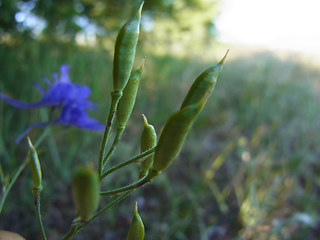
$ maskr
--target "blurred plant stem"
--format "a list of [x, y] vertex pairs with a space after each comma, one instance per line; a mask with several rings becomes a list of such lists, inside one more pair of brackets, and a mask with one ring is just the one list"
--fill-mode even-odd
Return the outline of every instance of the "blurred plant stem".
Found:
[[46, 240], [47, 239], [46, 236], [42, 221], [41, 213], [40, 202], [40, 195], [41, 189], [35, 189], [35, 188], [31, 191], [33, 191], [34, 197], [34, 206], [36, 214], [37, 223], [40, 230], [41, 235], [42, 239], [42, 240]]
[[155, 147], [143, 152], [135, 157], [128, 160], [119, 164], [114, 166], [115, 167], [110, 168], [102, 174], [101, 179], [102, 179], [110, 174], [115, 171], [130, 164], [139, 162], [143, 160], [146, 157], [151, 154], [155, 151]]
[[104, 213], [109, 209], [118, 203], [132, 192], [134, 190], [130, 190], [122, 194], [116, 198], [111, 202], [103, 208], [98, 212], [92, 216], [89, 220], [83, 223], [79, 224], [73, 224], [71, 228], [67, 234], [63, 237], [63, 240], [67, 240], [71, 238], [72, 236], [78, 232], [85, 226], [98, 217]]
[[[21, 173], [28, 164], [29, 162], [28, 153], [23, 162], [18, 168], [13, 175], [10, 182], [10, 178], [7, 183], [2, 186], [2, 194], [0, 198], [0, 213], [1, 213], [5, 202], [8, 195], [12, 187]], [[45, 129], [38, 138], [35, 142], [34, 146], [36, 149], [50, 132], [50, 126], [49, 126], [45, 128]]]
[[2, 193], [0, 201], [0, 213], [1, 213], [5, 202], [8, 195], [13, 185], [14, 184], [21, 173], [28, 164], [29, 163], [29, 159], [27, 156], [24, 161], [19, 167], [16, 171], [11, 180], [7, 185], [2, 186]]
[[106, 127], [104, 132], [103, 139], [101, 143], [101, 145], [99, 153], [99, 167], [98, 172], [100, 180], [101, 182], [102, 178], [103, 168], [106, 163], [108, 159], [104, 157], [105, 150], [107, 143], [110, 131], [111, 128], [114, 115], [117, 108], [117, 106], [122, 95], [122, 93], [119, 94], [119, 92], [112, 92], [111, 95], [112, 97], [111, 104], [107, 121]]

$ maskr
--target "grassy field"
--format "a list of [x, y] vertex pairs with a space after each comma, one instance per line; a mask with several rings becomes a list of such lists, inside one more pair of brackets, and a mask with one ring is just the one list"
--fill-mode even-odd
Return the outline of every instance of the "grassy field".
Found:
[[[268, 52], [232, 56], [232, 50], [216, 88], [190, 134], [179, 158], [164, 174], [123, 201], [112, 210], [82, 231], [75, 239], [124, 239], [131, 219], [134, 201], [138, 201], [139, 210], [146, 226], [146, 240], [164, 240], [259, 239], [301, 239], [314, 240], [320, 233], [319, 197], [320, 193], [319, 162], [320, 122], [319, 93], [320, 69], [303, 61], [296, 55], [281, 58]], [[28, 41], [0, 44], [0, 91], [26, 101], [37, 101], [40, 96], [33, 86], [33, 82], [40, 81], [42, 76], [50, 77], [52, 72], [57, 71], [62, 63], [71, 65], [70, 74], [71, 81], [91, 86], [92, 91], [91, 99], [99, 103], [98, 111], [91, 114], [104, 123], [110, 101], [112, 62], [112, 53], [100, 48], [85, 48], [66, 43]], [[137, 154], [139, 150], [138, 139], [142, 130], [142, 113], [146, 114], [150, 123], [154, 125], [158, 133], [169, 115], [178, 109], [185, 94], [196, 77], [213, 62], [197, 58], [176, 58], [172, 56], [157, 56], [140, 52], [136, 64], [146, 55], [146, 65], [135, 108], [120, 145], [110, 163], [119, 162]], [[42, 163], [44, 180], [42, 211], [49, 239], [59, 239], [67, 230], [75, 214], [70, 191], [70, 175], [76, 166], [97, 159], [102, 134], [73, 128], [55, 127], [49, 137], [38, 149]], [[4, 173], [9, 174], [22, 162], [26, 152], [26, 143], [15, 145], [14, 140], [30, 123], [45, 120], [47, 112], [43, 110], [23, 110], [14, 108], [0, 101], [0, 158]], [[27, 169], [12, 190], [0, 220], [0, 228], [18, 232], [28, 239], [38, 239], [38, 234], [34, 218], [31, 188], [31, 172]], [[127, 184], [137, 177], [138, 167], [126, 168], [104, 181], [104, 189]], [[40, 128], [31, 133], [31, 138], [36, 138], [41, 132]], [[101, 206], [109, 200], [102, 200]]]

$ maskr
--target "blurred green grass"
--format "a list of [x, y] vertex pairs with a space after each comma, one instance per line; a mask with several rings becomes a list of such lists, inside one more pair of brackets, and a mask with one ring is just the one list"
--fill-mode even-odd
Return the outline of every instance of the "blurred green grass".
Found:
[[[225, 67], [214, 92], [193, 128], [179, 158], [164, 174], [120, 204], [106, 215], [79, 234], [76, 239], [123, 239], [129, 226], [134, 200], [138, 201], [140, 212], [146, 227], [146, 239], [200, 239], [315, 239], [319, 231], [319, 189], [320, 122], [319, 95], [315, 86], [319, 84], [320, 70], [300, 62], [296, 57], [281, 59], [267, 52], [260, 53], [226, 61]], [[52, 72], [58, 72], [60, 64], [66, 63], [71, 66], [70, 75], [72, 81], [89, 85], [92, 90], [91, 99], [99, 103], [98, 111], [90, 114], [104, 123], [110, 101], [112, 62], [112, 53], [100, 47], [80, 47], [67, 42], [25, 40], [0, 45], [0, 91], [25, 101], [36, 101], [40, 96], [32, 85], [36, 81], [41, 81], [41, 76], [50, 77]], [[146, 64], [135, 108], [119, 148], [115, 153], [112, 162], [119, 162], [140, 152], [138, 140], [142, 129], [142, 113], [146, 114], [159, 133], [167, 117], [179, 107], [188, 89], [196, 77], [213, 62], [205, 62], [201, 59], [177, 58], [173, 56], [157, 56], [140, 50], [136, 61], [137, 65], [146, 56]], [[44, 221], [47, 225], [49, 238], [57, 239], [65, 232], [75, 213], [70, 194], [70, 174], [77, 164], [96, 160], [102, 133], [55, 127], [50, 137], [39, 149], [44, 178], [43, 207]], [[5, 173], [11, 172], [22, 160], [26, 152], [26, 144], [15, 145], [14, 140], [29, 124], [45, 118], [46, 111], [16, 109], [0, 101], [0, 157]], [[29, 226], [33, 219], [30, 171], [26, 170], [13, 189], [5, 206], [5, 210], [0, 222], [0, 227], [22, 233], [26, 238], [37, 239], [37, 228]], [[125, 185], [137, 176], [138, 167], [122, 169], [119, 175], [113, 174], [105, 181], [105, 187]], [[38, 129], [31, 133], [31, 138], [35, 138], [42, 131]]]

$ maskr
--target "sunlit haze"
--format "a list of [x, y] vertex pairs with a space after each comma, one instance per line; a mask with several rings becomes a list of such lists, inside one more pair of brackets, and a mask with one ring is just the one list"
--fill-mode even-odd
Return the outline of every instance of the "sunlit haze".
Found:
[[277, 49], [308, 53], [316, 55], [320, 55], [320, 12], [320, 1], [316, 0], [226, 0], [222, 0], [221, 9], [221, 13], [216, 23], [220, 41], [228, 43], [240, 44], [271, 49]]

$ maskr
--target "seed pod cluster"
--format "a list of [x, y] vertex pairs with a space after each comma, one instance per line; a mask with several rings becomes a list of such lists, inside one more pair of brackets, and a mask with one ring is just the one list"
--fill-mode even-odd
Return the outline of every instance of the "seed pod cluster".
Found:
[[143, 222], [138, 212], [137, 202], [135, 205], [135, 208], [133, 216], [129, 230], [126, 240], [143, 240], [144, 238], [145, 233], [144, 226]]
[[[141, 136], [140, 144], [141, 148], [141, 152], [147, 151], [148, 150], [156, 146], [157, 136], [156, 137], [156, 132], [154, 128], [151, 124], [149, 124], [145, 115], [141, 115], [143, 116], [144, 124], [144, 128], [142, 133]], [[141, 162], [140, 175], [139, 177], [141, 178], [146, 175], [146, 174], [153, 162], [154, 157], [154, 153], [152, 153]]]
[[30, 167], [31, 165], [32, 176], [33, 186], [34, 190], [42, 191], [42, 174], [41, 167], [37, 152], [31, 141], [29, 137], [27, 139], [28, 141], [29, 149]]
[[113, 87], [115, 92], [122, 92], [122, 91], [126, 85], [130, 75], [133, 65], [135, 56], [136, 46], [138, 41], [142, 7], [143, 7], [143, 1], [136, 15], [126, 22], [126, 23], [120, 30], [116, 40], [114, 56], [113, 69]]
[[99, 180], [98, 175], [93, 169], [92, 167], [86, 166], [79, 166], [75, 171], [72, 180], [72, 190], [73, 198], [81, 220], [85, 221], [89, 219], [96, 210], [98, 206], [100, 198]]
[[179, 111], [170, 116], [165, 125], [161, 133], [155, 152], [154, 161], [150, 172], [155, 176], [168, 167], [178, 155], [181, 150], [188, 133], [190, 130], [196, 118], [204, 106], [216, 83], [218, 77], [222, 69], [223, 64], [227, 54], [226, 54], [219, 63], [209, 68], [205, 71], [196, 79], [185, 98]]

